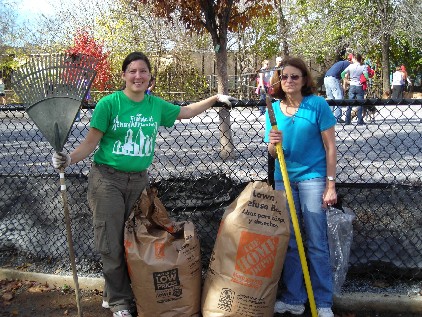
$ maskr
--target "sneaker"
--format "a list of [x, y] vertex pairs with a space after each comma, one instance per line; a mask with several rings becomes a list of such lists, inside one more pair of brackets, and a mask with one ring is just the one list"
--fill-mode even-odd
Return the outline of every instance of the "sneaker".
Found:
[[331, 309], [332, 308], [317, 308], [318, 316], [319, 317], [334, 317], [334, 315]]
[[110, 308], [109, 303], [107, 301], [103, 300], [102, 305], [103, 308], [108, 309]]
[[132, 314], [128, 311], [130, 310], [121, 310], [113, 313], [113, 317], [132, 317]]
[[305, 306], [303, 305], [293, 305], [285, 303], [281, 301], [276, 301], [274, 309], [275, 314], [276, 313], [283, 313], [288, 312], [294, 315], [299, 315], [303, 314], [305, 310]]
[[344, 120], [340, 118], [338, 118], [337, 121], [337, 123], [345, 123], [345, 120]]

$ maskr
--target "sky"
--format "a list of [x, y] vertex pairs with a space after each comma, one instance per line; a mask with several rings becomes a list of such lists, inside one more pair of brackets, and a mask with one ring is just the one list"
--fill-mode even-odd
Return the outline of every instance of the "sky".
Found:
[[[50, 15], [54, 13], [54, 9], [51, 5], [49, 0], [36, 0], [38, 1], [30, 0], [22, 0], [19, 4], [17, 10], [18, 17], [18, 21], [20, 22], [28, 20], [31, 20], [34, 15], [42, 15], [40, 14]], [[58, 4], [61, 0], [57, 0]]]

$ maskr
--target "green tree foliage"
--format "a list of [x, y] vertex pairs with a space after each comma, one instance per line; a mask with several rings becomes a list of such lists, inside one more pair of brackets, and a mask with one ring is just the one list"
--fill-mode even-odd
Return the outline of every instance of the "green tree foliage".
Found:
[[146, 40], [148, 36], [146, 25], [143, 19], [143, 15], [139, 15], [132, 11], [125, 1], [120, 0], [108, 5], [108, 10], [104, 10], [96, 17], [94, 31], [96, 35], [104, 41], [104, 45], [109, 49], [109, 57], [111, 73], [110, 84], [110, 90], [115, 90], [121, 88], [122, 84], [121, 74], [122, 72], [121, 68], [122, 62], [129, 52], [136, 51], [144, 51]]
[[414, 78], [417, 74], [422, 73], [422, 56], [421, 52], [422, 44], [422, 39], [414, 39], [412, 43], [410, 38], [403, 36], [397, 36], [392, 39], [391, 44], [391, 50], [390, 66], [394, 67], [398, 65], [405, 65], [407, 69], [409, 76]]
[[[422, 33], [415, 34], [415, 29], [420, 31], [421, 1], [407, 0], [310, 0], [308, 1], [298, 1], [290, 3], [290, 14], [289, 19], [297, 22], [291, 34], [291, 47], [295, 54], [304, 56], [307, 60], [315, 60], [326, 67], [345, 53], [347, 49], [358, 52], [378, 65], [382, 74], [383, 90], [389, 90], [389, 79], [390, 55], [396, 43], [408, 42], [409, 48], [406, 52], [421, 55], [417, 45]], [[401, 56], [394, 58], [404, 60], [408, 58], [404, 52], [396, 52]], [[417, 50], [410, 49], [411, 46]]]
[[279, 44], [281, 39], [278, 35], [277, 28], [277, 19], [274, 11], [273, 14], [264, 17], [262, 16], [258, 16], [252, 19], [252, 23], [253, 27], [246, 28], [244, 32], [249, 34], [249, 38], [253, 38], [252, 45], [249, 46], [249, 50], [252, 52], [256, 52], [256, 55], [259, 61], [278, 55], [279, 51]]
[[16, 58], [19, 53], [18, 48], [14, 47], [14, 38], [19, 36], [16, 32], [16, 15], [12, 7], [17, 5], [14, 1], [10, 1], [0, 0], [0, 69], [0, 77], [2, 77], [6, 85], [6, 88], [8, 88], [10, 84], [10, 77], [12, 70], [18, 66], [18, 62]]
[[[106, 46], [114, 48], [110, 51], [110, 57], [112, 72], [112, 80], [114, 89], [119, 89], [122, 83], [121, 78], [121, 64], [126, 55], [130, 52], [135, 51], [141, 51], [147, 54], [151, 61], [153, 75], [159, 77], [170, 66], [162, 61], [168, 61], [167, 55], [171, 54], [173, 60], [178, 62], [173, 67], [178, 69], [180, 76], [184, 76], [188, 83], [192, 68], [192, 64], [181, 62], [180, 56], [184, 56], [189, 59], [189, 54], [193, 49], [203, 47], [210, 48], [207, 40], [202, 36], [196, 36], [186, 37], [186, 30], [182, 24], [177, 21], [170, 25], [165, 23], [164, 19], [151, 14], [151, 9], [148, 5], [134, 6], [132, 1], [123, 0], [119, 0], [108, 6], [108, 10], [99, 15], [96, 20], [95, 32], [99, 38], [103, 39]], [[157, 77], [157, 86], [155, 93], [161, 89], [162, 80]], [[173, 91], [186, 91], [186, 87], [181, 86], [173, 89]], [[183, 37], [183, 41], [179, 40]]]
[[193, 60], [186, 54], [181, 53], [177, 55], [172, 55], [168, 63], [163, 63], [156, 74], [156, 86], [154, 90], [154, 93], [169, 100], [180, 100], [182, 96], [184, 100], [196, 100], [201, 96], [208, 94], [208, 84], [206, 78], [202, 75], [200, 73], [197, 67], [193, 66], [194, 64]]

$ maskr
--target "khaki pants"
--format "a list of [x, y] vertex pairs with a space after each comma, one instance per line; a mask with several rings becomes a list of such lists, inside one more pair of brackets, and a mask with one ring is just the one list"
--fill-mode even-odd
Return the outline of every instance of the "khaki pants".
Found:
[[142, 192], [148, 185], [149, 181], [147, 171], [132, 173], [118, 171], [106, 165], [97, 165], [94, 162], [89, 174], [88, 185], [88, 202], [93, 214], [94, 236], [95, 247], [101, 256], [103, 265], [103, 275], [105, 280], [104, 293], [104, 300], [108, 301], [111, 309], [114, 312], [126, 309], [130, 310], [134, 304], [130, 280], [127, 269], [124, 251], [124, 226], [133, 205]]

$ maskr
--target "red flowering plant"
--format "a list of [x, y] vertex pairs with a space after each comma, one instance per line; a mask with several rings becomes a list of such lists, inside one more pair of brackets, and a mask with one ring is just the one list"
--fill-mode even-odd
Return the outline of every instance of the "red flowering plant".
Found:
[[[91, 86], [92, 89], [102, 91], [109, 89], [109, 84], [111, 77], [111, 67], [108, 58], [111, 52], [105, 52], [104, 45], [103, 43], [96, 40], [88, 31], [84, 30], [79, 30], [76, 34], [74, 40], [74, 45], [67, 49], [66, 53], [75, 56], [81, 54], [85, 55], [91, 59], [95, 60], [95, 64], [94, 68], [97, 73], [95, 78]], [[72, 76], [70, 73], [68, 76]]]

